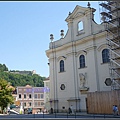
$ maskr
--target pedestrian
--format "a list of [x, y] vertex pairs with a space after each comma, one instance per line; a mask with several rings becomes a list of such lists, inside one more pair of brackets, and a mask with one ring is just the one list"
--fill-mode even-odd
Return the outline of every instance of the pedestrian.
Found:
[[68, 113], [71, 114], [72, 112], [70, 106], [68, 109]]
[[50, 109], [51, 113], [52, 115], [53, 113], [53, 108]]
[[116, 115], [119, 115], [119, 113], [117, 105], [115, 105], [116, 109]]
[[115, 111], [116, 111], [115, 105], [113, 105], [113, 115], [115, 115]]
[[70, 108], [71, 110], [71, 114], [74, 114], [73, 108], [71, 104]]
[[10, 108], [9, 106], [7, 110], [9, 115], [10, 115]]
[[113, 105], [113, 115], [119, 115], [119, 113], [117, 105]]

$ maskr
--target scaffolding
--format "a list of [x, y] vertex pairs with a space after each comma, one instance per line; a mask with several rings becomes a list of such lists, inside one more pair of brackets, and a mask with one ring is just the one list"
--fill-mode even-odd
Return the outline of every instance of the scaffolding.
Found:
[[105, 30], [107, 34], [106, 35], [107, 44], [109, 51], [109, 57], [110, 61], [109, 66], [110, 74], [112, 83], [111, 85], [111, 89], [114, 90], [120, 89], [120, 2], [118, 1], [103, 1], [99, 2], [99, 3], [101, 10], [100, 12], [101, 16], [102, 23], [103, 21], [105, 24]]

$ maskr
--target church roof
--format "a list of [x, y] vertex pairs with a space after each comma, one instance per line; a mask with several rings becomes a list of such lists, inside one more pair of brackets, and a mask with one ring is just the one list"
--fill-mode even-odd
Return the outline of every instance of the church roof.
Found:
[[74, 9], [72, 13], [69, 12], [69, 14], [67, 18], [64, 20], [67, 22], [70, 20], [75, 18], [81, 16], [85, 15], [87, 12], [90, 12], [91, 8], [93, 12], [97, 11], [93, 8], [88, 7], [90, 8], [87, 7], [82, 7], [78, 5], [74, 8]]

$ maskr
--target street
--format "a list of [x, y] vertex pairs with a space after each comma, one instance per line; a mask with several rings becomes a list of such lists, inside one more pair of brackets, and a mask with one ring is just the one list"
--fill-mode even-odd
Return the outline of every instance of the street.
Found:
[[65, 115], [61, 114], [12, 114], [8, 115], [0, 115], [0, 119], [2, 119], [2, 120], [7, 118], [8, 119], [29, 119], [27, 118], [32, 119], [63, 119], [61, 120], [66, 119], [100, 119], [98, 118], [103, 119], [101, 118], [105, 119], [109, 118], [110, 119], [120, 119], [120, 116], [106, 115], [93, 115], [91, 114], [87, 115], [89, 114], [85, 115], [71, 115], [65, 114], [67, 115], [63, 114]]

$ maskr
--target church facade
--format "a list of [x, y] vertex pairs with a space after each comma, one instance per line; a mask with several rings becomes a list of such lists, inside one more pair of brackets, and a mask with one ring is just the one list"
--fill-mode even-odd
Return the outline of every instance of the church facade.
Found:
[[97, 24], [94, 20], [94, 15], [95, 9], [90, 7], [91, 6], [86, 7], [82, 7], [77, 5], [74, 9], [72, 13], [69, 13], [68, 17], [64, 20], [67, 22], [68, 26], [68, 30], [65, 36], [64, 35], [64, 30], [61, 30], [61, 37], [58, 41], [53, 41], [54, 36], [51, 33], [50, 37], [51, 41], [49, 44], [49, 49], [45, 51], [49, 61], [49, 69], [50, 77], [49, 75], [50, 83], [50, 106], [54, 111], [58, 112], [67, 111], [72, 104], [74, 111], [86, 111], [87, 109], [86, 101], [87, 99], [87, 94], [88, 92], [107, 91], [111, 90], [111, 87], [105, 84], [105, 79], [110, 78], [109, 71], [109, 50], [107, 49], [106, 40], [106, 33], [104, 29], [105, 23]]

